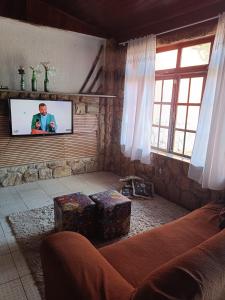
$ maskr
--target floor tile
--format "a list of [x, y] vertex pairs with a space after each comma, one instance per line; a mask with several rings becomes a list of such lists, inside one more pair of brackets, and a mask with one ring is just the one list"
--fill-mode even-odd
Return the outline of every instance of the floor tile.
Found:
[[5, 217], [13, 213], [21, 211], [27, 210], [27, 207], [22, 200], [21, 201], [13, 204], [8, 204], [10, 205], [5, 204], [5, 205], [0, 207], [0, 214], [1, 218], [4, 217]]
[[2, 255], [9, 254], [10, 252], [9, 246], [8, 245], [7, 240], [5, 236], [1, 227], [0, 225], [0, 256]]
[[2, 195], [3, 197], [5, 194], [9, 195], [11, 193], [12, 194], [16, 192], [16, 187], [12, 186], [8, 187], [0, 187], [0, 199]]
[[59, 178], [59, 182], [65, 185], [70, 184], [78, 184], [78, 185], [83, 183], [83, 179], [80, 179], [79, 176], [72, 176], [68, 177], [65, 177]]
[[84, 193], [88, 195], [98, 193], [106, 190], [106, 187], [101, 185], [101, 186], [96, 184], [96, 185], [93, 184], [89, 184], [89, 186], [88, 184], [84, 190]]
[[22, 198], [23, 202], [26, 206], [29, 209], [38, 208], [43, 206], [48, 205], [52, 202], [52, 198], [48, 195], [47, 195], [45, 191], [43, 191], [39, 186], [39, 189], [32, 190], [28, 190], [22, 191], [22, 190], [19, 192]]
[[1, 209], [1, 208], [7, 205], [9, 206], [9, 205], [11, 206], [16, 205], [22, 203], [23, 203], [22, 199], [19, 194], [15, 197], [7, 198], [5, 198], [1, 200], [0, 201], [0, 211]]
[[17, 279], [4, 284], [0, 285], [0, 299], [3, 300], [27, 300], [21, 281], [18, 279]]
[[69, 183], [65, 183], [66, 187], [67, 187], [67, 191], [69, 191], [69, 193], [81, 192], [85, 193], [85, 191], [87, 188], [87, 184], [84, 182], [67, 182]]
[[0, 224], [0, 237], [3, 236], [4, 236], [4, 232], [2, 228], [1, 223]]
[[53, 203], [53, 199], [49, 196], [45, 196], [47, 197], [37, 199], [35, 198], [31, 198], [27, 200], [24, 201], [24, 202], [28, 209], [40, 208], [41, 207], [52, 204]]
[[39, 187], [38, 182], [30, 182], [32, 183], [27, 183], [19, 185], [14, 188], [18, 191], [24, 190], [22, 191], [27, 190], [39, 189]]
[[12, 256], [18, 272], [20, 277], [21, 276], [22, 276], [30, 274], [30, 270], [27, 264], [23, 255], [20, 251], [14, 251], [16, 252], [12, 252]]
[[29, 200], [30, 199], [39, 199], [46, 198], [48, 197], [46, 193], [42, 190], [41, 190], [39, 186], [39, 189], [22, 190], [20, 191], [19, 192], [20, 195], [22, 200], [25, 201]]
[[3, 206], [7, 204], [9, 205], [10, 204], [14, 204], [21, 201], [21, 198], [19, 194], [16, 190], [10, 191], [6, 192], [8, 191], [2, 191], [2, 189], [0, 189], [0, 209], [2, 205]]
[[9, 233], [12, 234], [12, 231], [10, 226], [7, 220], [7, 217], [3, 216], [2, 218], [0, 215], [0, 223], [2, 228], [5, 235]]
[[16, 268], [13, 260], [11, 256], [11, 254], [8, 254], [0, 256], [0, 271], [1, 269], [0, 276], [0, 284], [5, 283], [11, 280], [15, 279], [19, 277], [19, 275]]
[[68, 188], [61, 182], [60, 181], [55, 179], [56, 180], [48, 181], [50, 180], [43, 181], [39, 181], [40, 188], [49, 196], [50, 196], [61, 193], [61, 195], [66, 194], [68, 192]]
[[11, 233], [7, 232], [6, 235], [5, 235], [8, 247], [9, 248], [11, 253], [17, 251], [21, 250], [19, 248], [19, 246], [16, 240], [14, 235], [10, 232]]
[[32, 277], [30, 274], [21, 277], [21, 281], [23, 286], [28, 300], [41, 300], [41, 297], [38, 290], [37, 286], [36, 286]]

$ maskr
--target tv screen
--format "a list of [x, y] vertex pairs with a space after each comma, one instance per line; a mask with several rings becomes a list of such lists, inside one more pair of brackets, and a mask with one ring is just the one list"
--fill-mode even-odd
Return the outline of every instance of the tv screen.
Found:
[[72, 101], [68, 100], [42, 100], [20, 99], [9, 99], [11, 130], [11, 136], [19, 136], [30, 135], [32, 136], [43, 135], [70, 134], [73, 133], [73, 124]]

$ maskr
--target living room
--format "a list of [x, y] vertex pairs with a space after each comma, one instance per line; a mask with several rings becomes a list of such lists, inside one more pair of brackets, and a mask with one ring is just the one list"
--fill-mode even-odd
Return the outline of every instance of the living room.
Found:
[[225, 208], [224, 203], [225, 173], [223, 169], [225, 148], [223, 139], [225, 124], [224, 117], [225, 69], [225, 2], [220, 0], [192, 1], [125, 1], [101, 2], [97, 1], [3, 0], [0, 5], [0, 215], [0, 299], [93, 300], [194, 299], [225, 300], [225, 263], [224, 246]]

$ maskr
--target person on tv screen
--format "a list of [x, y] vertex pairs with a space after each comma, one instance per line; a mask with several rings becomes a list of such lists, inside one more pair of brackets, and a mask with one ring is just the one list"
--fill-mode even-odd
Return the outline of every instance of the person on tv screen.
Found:
[[39, 106], [39, 113], [33, 115], [31, 127], [31, 133], [34, 134], [56, 133], [56, 123], [54, 115], [47, 112], [47, 105], [44, 103], [40, 103]]

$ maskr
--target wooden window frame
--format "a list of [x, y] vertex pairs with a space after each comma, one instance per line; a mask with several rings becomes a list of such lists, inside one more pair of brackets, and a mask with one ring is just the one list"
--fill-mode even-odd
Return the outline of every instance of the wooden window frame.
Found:
[[[210, 61], [213, 44], [214, 40], [214, 36], [212, 36], [203, 38], [185, 42], [177, 43], [170, 46], [162, 47], [158, 48], [156, 52], [158, 53], [178, 49], [176, 68], [156, 71], [155, 76], [156, 80], [163, 80], [173, 79], [173, 85], [172, 98], [170, 103], [162, 102], [162, 94], [161, 97], [161, 102], [154, 101], [154, 104], [160, 104], [160, 118], [159, 125], [151, 125], [159, 129], [158, 134], [158, 140], [157, 147], [152, 146], [152, 148], [184, 157], [191, 158], [187, 155], [184, 155], [185, 141], [187, 132], [191, 132], [196, 133], [196, 131], [187, 129], [187, 125], [188, 109], [189, 106], [199, 106], [201, 109], [201, 104], [202, 98], [204, 91], [205, 85], [208, 69], [208, 64], [204, 65], [196, 66], [180, 67], [182, 51], [183, 48], [191, 46], [205, 43], [210, 42], [211, 44], [209, 57], [209, 61]], [[190, 84], [189, 82], [188, 98], [187, 103], [178, 103], [178, 96], [180, 79], [185, 78], [193, 78], [196, 77], [203, 77], [203, 82], [201, 99], [200, 103], [189, 103]], [[185, 125], [185, 129], [179, 129], [175, 128], [176, 120], [177, 105], [183, 105], [187, 107]], [[184, 131], [183, 154], [179, 153], [173, 151], [173, 146], [175, 134], [175, 130]], [[161, 126], [161, 113], [163, 104], [171, 104], [170, 115], [169, 126]], [[167, 149], [159, 148], [160, 128], [168, 128], [168, 132]], [[163, 85], [162, 90], [163, 92]]]

